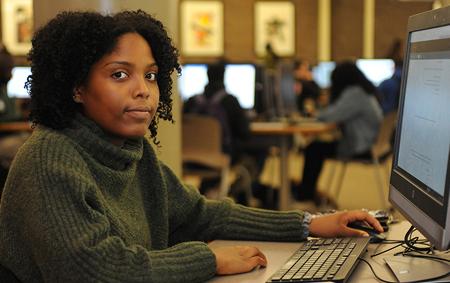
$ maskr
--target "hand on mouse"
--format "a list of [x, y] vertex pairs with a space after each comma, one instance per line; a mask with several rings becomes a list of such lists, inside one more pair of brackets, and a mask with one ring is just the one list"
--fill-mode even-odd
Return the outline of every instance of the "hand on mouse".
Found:
[[360, 210], [353, 211], [349, 211], [337, 212], [333, 214], [326, 215], [318, 217], [312, 219], [309, 228], [311, 236], [324, 237], [342, 237], [369, 236], [367, 232], [360, 230], [351, 228], [347, 226], [349, 223], [357, 221], [364, 221], [371, 225], [376, 230], [381, 233], [383, 232], [383, 228], [377, 220], [367, 212]]

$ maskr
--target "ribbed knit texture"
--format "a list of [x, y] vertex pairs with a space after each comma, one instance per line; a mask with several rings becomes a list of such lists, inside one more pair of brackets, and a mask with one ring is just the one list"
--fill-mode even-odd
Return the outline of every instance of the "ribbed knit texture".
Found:
[[300, 212], [274, 212], [247, 208], [228, 201], [208, 201], [193, 188], [183, 186], [169, 168], [158, 161], [149, 143], [144, 139], [129, 140], [120, 148], [108, 142], [105, 133], [94, 123], [80, 115], [75, 122], [75, 128], [55, 131], [39, 126], [18, 153], [9, 174], [0, 205], [0, 263], [12, 270], [23, 282], [204, 282], [215, 275], [215, 256], [204, 242], [215, 239], [241, 239], [295, 241], [303, 240], [307, 233], [307, 227], [302, 223], [304, 215]]

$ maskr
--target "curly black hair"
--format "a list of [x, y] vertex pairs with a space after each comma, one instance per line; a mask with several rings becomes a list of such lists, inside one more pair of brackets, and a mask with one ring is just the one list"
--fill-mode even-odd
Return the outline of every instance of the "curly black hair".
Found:
[[70, 127], [74, 117], [81, 108], [73, 99], [74, 90], [86, 83], [91, 67], [104, 56], [112, 52], [120, 36], [132, 32], [137, 33], [143, 37], [150, 46], [158, 66], [158, 77], [157, 81], [160, 92], [160, 99], [156, 114], [149, 127], [151, 136], [157, 145], [157, 127], [160, 118], [172, 122], [172, 81], [171, 74], [175, 69], [180, 75], [181, 69], [178, 59], [180, 53], [173, 45], [171, 40], [161, 22], [142, 10], [121, 12], [115, 15], [103, 15], [93, 12], [62, 12], [35, 33], [32, 42], [32, 48], [28, 56], [31, 66], [32, 75], [28, 77], [26, 86], [31, 98], [31, 109], [30, 118], [34, 125], [39, 124], [55, 129], [61, 129]]

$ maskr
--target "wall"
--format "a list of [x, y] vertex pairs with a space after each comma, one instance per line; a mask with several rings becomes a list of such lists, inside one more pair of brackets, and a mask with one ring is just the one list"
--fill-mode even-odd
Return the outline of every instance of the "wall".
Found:
[[[363, 56], [363, 26], [364, 0], [331, 0], [331, 60], [338, 60]], [[257, 62], [261, 60], [254, 53], [253, 6], [259, 0], [221, 0], [224, 4], [224, 56], [231, 61], [248, 61]], [[405, 39], [405, 34], [407, 19], [411, 15], [432, 9], [432, 2], [401, 2], [394, 0], [375, 0], [375, 36], [374, 57], [384, 57], [388, 50], [392, 41], [396, 38]], [[318, 0], [290, 0], [295, 4], [296, 16], [296, 52], [294, 57], [305, 58], [316, 63], [318, 56], [317, 34], [318, 28], [317, 18], [318, 12]], [[216, 58], [188, 57], [183, 59], [184, 62], [205, 62], [212, 61]]]

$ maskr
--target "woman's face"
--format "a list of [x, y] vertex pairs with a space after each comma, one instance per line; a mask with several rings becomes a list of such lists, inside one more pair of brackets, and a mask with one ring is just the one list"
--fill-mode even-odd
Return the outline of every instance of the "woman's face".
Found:
[[83, 107], [83, 114], [97, 123], [106, 132], [111, 136], [111, 141], [117, 145], [121, 145], [128, 138], [141, 137], [145, 135], [158, 107], [159, 99], [159, 89], [157, 83], [158, 68], [150, 47], [144, 38], [136, 33], [128, 33], [119, 37], [113, 52], [104, 56], [96, 63], [92, 67], [85, 85], [77, 89], [75, 95], [79, 95], [80, 101]]

